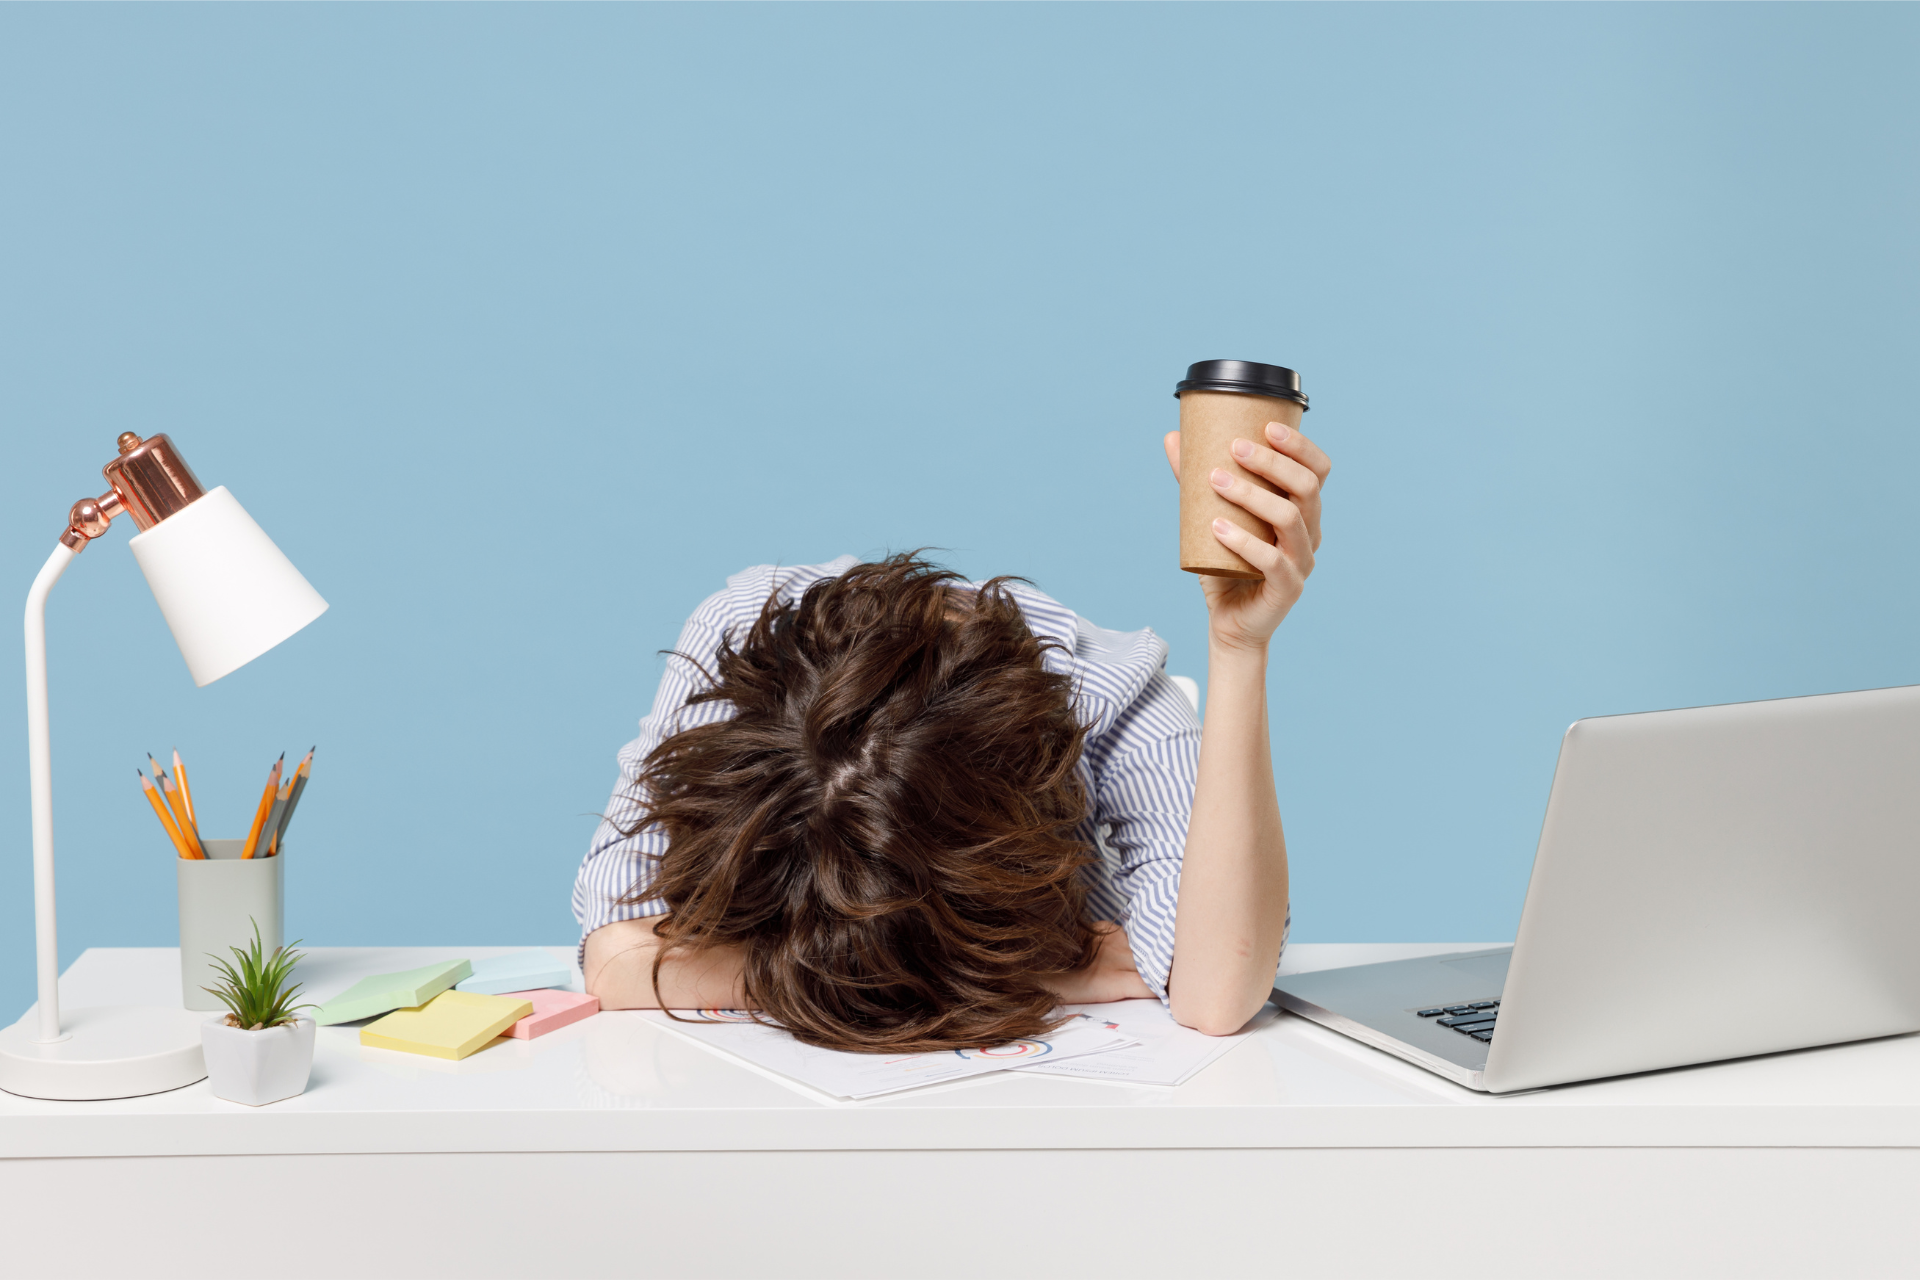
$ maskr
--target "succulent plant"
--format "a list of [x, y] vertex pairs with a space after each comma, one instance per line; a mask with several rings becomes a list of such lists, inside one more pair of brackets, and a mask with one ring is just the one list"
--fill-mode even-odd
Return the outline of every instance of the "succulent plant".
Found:
[[294, 944], [278, 947], [267, 955], [255, 920], [254, 941], [248, 948], [230, 947], [238, 967], [209, 954], [209, 958], [222, 977], [217, 986], [203, 988], [228, 1007], [227, 1025], [247, 1030], [260, 1030], [293, 1022], [298, 1009], [316, 1006], [291, 1003], [301, 987], [288, 981], [301, 954], [291, 949]]

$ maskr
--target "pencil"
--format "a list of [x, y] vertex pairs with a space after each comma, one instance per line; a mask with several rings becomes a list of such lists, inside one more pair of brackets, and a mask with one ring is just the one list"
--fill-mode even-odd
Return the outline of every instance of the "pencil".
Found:
[[147, 753], [150, 766], [153, 770], [153, 779], [161, 794], [167, 800], [169, 810], [177, 825], [185, 835], [186, 815], [179, 801], [173, 797], [169, 776], [166, 771], [150, 753]]
[[146, 761], [154, 767], [154, 780], [163, 799], [167, 804], [167, 812], [173, 815], [173, 825], [186, 845], [186, 857], [191, 858], [205, 858], [207, 851], [200, 847], [200, 833], [194, 830], [194, 820], [186, 815], [186, 804], [180, 800], [180, 790], [154, 758], [154, 752], [146, 752]]
[[262, 830], [259, 843], [263, 847], [257, 851], [256, 856], [273, 856], [274, 842], [277, 837], [280, 818], [284, 810], [295, 780], [293, 776], [288, 776], [286, 780], [279, 788]]
[[242, 858], [247, 859], [254, 857], [260, 834], [276, 796], [284, 757], [284, 752], [271, 770], [243, 849]]
[[136, 770], [143, 789], [156, 814], [181, 858], [192, 859], [193, 855], [189, 851], [178, 828], [167, 811], [153, 783], [143, 774]]
[[188, 821], [193, 827], [197, 840], [197, 816], [186, 771], [179, 752], [173, 748], [173, 775], [180, 790], [185, 807]]
[[284, 809], [280, 815], [269, 854], [277, 854], [293, 815], [302, 795], [310, 773], [314, 750], [312, 747], [294, 773], [292, 787]]
[[199, 842], [197, 833], [178, 786], [148, 753], [150, 763], [154, 768], [159, 789], [167, 804], [191, 857], [204, 860], [205, 853]]

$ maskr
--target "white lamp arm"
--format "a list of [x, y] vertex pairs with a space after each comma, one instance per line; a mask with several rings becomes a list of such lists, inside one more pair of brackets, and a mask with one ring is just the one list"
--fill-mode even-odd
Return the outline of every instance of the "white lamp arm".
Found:
[[47, 1043], [61, 1039], [57, 981], [59, 973], [54, 880], [54, 852], [45, 613], [47, 595], [78, 552], [63, 539], [55, 548], [29, 589], [25, 613], [25, 648], [35, 903], [36, 956], [38, 991], [38, 1042]]
[[29, 589], [24, 620], [35, 909], [38, 1044], [62, 1040], [57, 982], [59, 973], [55, 890], [50, 731], [45, 616], [47, 596], [74, 557], [106, 532], [113, 518], [131, 509], [120, 485], [135, 497], [135, 521], [145, 528], [202, 495], [199, 484], [163, 434], [146, 443], [136, 434], [123, 432], [118, 441], [120, 456], [104, 470], [113, 486], [101, 497], [79, 500], [70, 509], [69, 524]]

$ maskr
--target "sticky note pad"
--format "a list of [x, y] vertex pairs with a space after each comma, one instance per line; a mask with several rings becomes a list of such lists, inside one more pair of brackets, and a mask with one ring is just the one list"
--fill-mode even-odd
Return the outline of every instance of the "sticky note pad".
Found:
[[572, 974], [571, 965], [543, 950], [528, 950], [507, 955], [473, 960], [471, 975], [456, 984], [456, 989], [487, 994], [502, 994], [569, 985]]
[[516, 1022], [532, 1013], [533, 1007], [529, 1000], [451, 990], [440, 993], [421, 1007], [394, 1011], [361, 1029], [360, 1041], [363, 1045], [453, 1060], [463, 1059], [505, 1033]]
[[508, 998], [527, 1000], [532, 1004], [533, 1013], [518, 1020], [505, 1034], [518, 1038], [531, 1039], [579, 1021], [599, 1011], [599, 999], [595, 996], [556, 990], [534, 990], [509, 994]]
[[407, 971], [365, 978], [327, 1003], [313, 1015], [320, 1026], [372, 1017], [397, 1009], [418, 1007], [472, 973], [469, 961], [461, 959], [442, 962]]

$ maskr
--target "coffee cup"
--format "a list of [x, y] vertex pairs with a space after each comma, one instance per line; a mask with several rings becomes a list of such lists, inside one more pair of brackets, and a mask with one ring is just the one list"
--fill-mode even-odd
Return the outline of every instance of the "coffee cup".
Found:
[[1211, 472], [1218, 467], [1241, 475], [1270, 492], [1279, 492], [1261, 476], [1241, 468], [1230, 452], [1233, 439], [1240, 438], [1267, 445], [1265, 427], [1276, 420], [1296, 430], [1308, 405], [1296, 371], [1278, 366], [1238, 360], [1211, 360], [1192, 364], [1174, 392], [1180, 403], [1180, 568], [1201, 575], [1256, 579], [1264, 574], [1219, 542], [1211, 526], [1222, 517], [1267, 543], [1274, 539], [1271, 527], [1219, 494], [1211, 482]]

